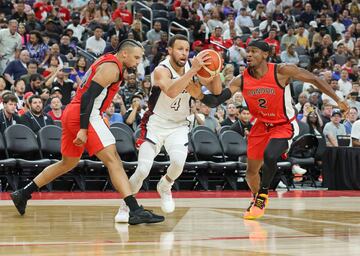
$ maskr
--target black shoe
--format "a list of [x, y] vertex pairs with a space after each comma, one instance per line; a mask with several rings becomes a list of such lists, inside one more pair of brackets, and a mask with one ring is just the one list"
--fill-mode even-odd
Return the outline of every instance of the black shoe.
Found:
[[27, 205], [27, 201], [32, 198], [30, 197], [32, 196], [27, 196], [23, 193], [23, 189], [20, 189], [10, 194], [10, 196], [19, 213], [22, 215], [23, 215], [25, 214], [25, 210]]
[[130, 211], [129, 214], [129, 219], [128, 223], [131, 225], [135, 225], [145, 223], [155, 223], [162, 222], [166, 219], [162, 216], [158, 215], [155, 214], [149, 210], [144, 209], [141, 205], [140, 208], [135, 211]]

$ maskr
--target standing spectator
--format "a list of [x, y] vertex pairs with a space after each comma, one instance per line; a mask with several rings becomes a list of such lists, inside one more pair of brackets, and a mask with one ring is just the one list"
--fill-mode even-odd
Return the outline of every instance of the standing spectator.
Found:
[[86, 42], [86, 50], [92, 53], [96, 56], [98, 56], [102, 54], [106, 46], [106, 43], [102, 37], [103, 33], [103, 30], [100, 26], [96, 27], [94, 31], [94, 35], [88, 38]]
[[0, 30], [0, 75], [2, 75], [5, 69], [9, 62], [19, 57], [20, 51], [22, 47], [22, 43], [20, 34], [17, 32], [18, 26], [18, 22], [15, 20], [10, 20], [8, 24], [8, 28]]
[[50, 101], [50, 105], [51, 111], [48, 112], [47, 115], [50, 116], [53, 121], [60, 121], [63, 114], [61, 99], [58, 97], [52, 97]]
[[350, 92], [352, 88], [352, 84], [348, 79], [348, 72], [346, 70], [342, 70], [341, 73], [341, 77], [339, 81], [338, 80], [339, 90], [343, 93], [343, 97], [347, 97]]
[[36, 60], [39, 64], [40, 67], [44, 66], [47, 62], [49, 57], [49, 49], [47, 45], [44, 42], [40, 32], [35, 30], [29, 33], [30, 35], [29, 43], [26, 46], [27, 49], [30, 55], [30, 58]]
[[338, 135], [346, 135], [346, 131], [345, 127], [341, 122], [340, 124], [341, 118], [341, 114], [340, 110], [336, 109], [334, 109], [331, 116], [331, 121], [324, 126], [324, 128], [323, 132], [325, 136], [327, 146], [332, 147], [338, 147], [338, 143], [337, 138]]
[[25, 8], [25, 3], [22, 1], [18, 1], [15, 10], [16, 10], [13, 14], [11, 18], [18, 21], [18, 23], [26, 23], [27, 19], [27, 14], [24, 12]]
[[126, 2], [123, 0], [119, 0], [118, 3], [118, 8], [113, 12], [112, 16], [112, 20], [115, 21], [116, 18], [119, 17], [121, 18], [123, 22], [127, 25], [131, 25], [133, 21], [132, 13], [125, 8]]
[[347, 114], [346, 119], [343, 124], [344, 124], [346, 130], [346, 134], [350, 135], [352, 130], [352, 127], [354, 123], [358, 118], [358, 112], [357, 108], [353, 107], [352, 107]]
[[21, 123], [27, 126], [31, 129], [36, 133], [43, 127], [49, 125], [53, 125], [54, 123], [52, 119], [47, 115], [43, 113], [43, 102], [39, 95], [34, 95], [29, 98], [29, 104], [30, 108], [21, 118]]
[[352, 144], [351, 142], [352, 147], [360, 147], [360, 120], [358, 120], [353, 124], [353, 128], [351, 134]]
[[80, 43], [82, 40], [83, 33], [85, 32], [85, 27], [83, 27], [80, 23], [80, 13], [78, 12], [73, 12], [71, 16], [72, 22], [67, 27], [67, 29], [71, 29], [73, 32], [74, 33], [73, 36], [77, 38]]
[[8, 127], [15, 124], [20, 123], [20, 119], [18, 115], [16, 113], [16, 109], [18, 101], [17, 102], [17, 97], [11, 93], [8, 93], [2, 97], [3, 108], [0, 112], [0, 132], [3, 133], [7, 127]]
[[26, 68], [27, 64], [30, 60], [29, 52], [26, 50], [22, 50], [20, 53], [19, 59], [18, 60], [14, 60], [9, 63], [4, 71], [4, 76], [6, 79], [10, 84], [14, 84], [14, 81], [20, 79], [20, 77], [24, 75], [28, 72]]

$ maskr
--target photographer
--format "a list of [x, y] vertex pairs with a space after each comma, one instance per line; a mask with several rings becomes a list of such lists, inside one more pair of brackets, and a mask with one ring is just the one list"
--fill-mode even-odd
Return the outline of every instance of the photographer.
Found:
[[65, 67], [66, 68], [59, 67], [57, 71], [46, 81], [45, 85], [47, 88], [51, 88], [58, 87], [61, 89], [63, 97], [62, 98], [62, 103], [63, 105], [67, 105], [71, 100], [72, 91], [75, 89], [75, 83], [70, 79], [69, 78], [70, 73], [73, 72], [73, 68], [69, 68]]
[[124, 122], [128, 125], [135, 131], [137, 127], [140, 123], [141, 122], [141, 118], [140, 114], [142, 107], [141, 109], [141, 104], [142, 98], [141, 94], [134, 94], [131, 100], [131, 106], [125, 114], [124, 117]]

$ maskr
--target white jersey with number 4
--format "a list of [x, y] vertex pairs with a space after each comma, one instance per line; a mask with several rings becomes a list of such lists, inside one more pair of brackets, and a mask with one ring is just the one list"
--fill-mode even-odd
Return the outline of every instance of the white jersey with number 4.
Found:
[[[191, 95], [185, 90], [178, 95], [174, 98], [171, 98], [164, 93], [155, 82], [154, 84], [153, 73], [151, 77], [152, 83], [152, 87], [151, 92], [148, 103], [149, 110], [151, 113], [151, 118], [160, 121], [164, 121], [167, 123], [174, 123], [174, 126], [183, 125], [188, 124], [187, 118], [190, 114], [190, 103]], [[166, 59], [159, 63], [159, 66], [162, 66], [168, 69], [171, 74], [171, 79], [175, 80], [183, 74], [178, 74], [171, 65], [169, 55]], [[191, 68], [188, 61], [185, 66], [185, 73]]]

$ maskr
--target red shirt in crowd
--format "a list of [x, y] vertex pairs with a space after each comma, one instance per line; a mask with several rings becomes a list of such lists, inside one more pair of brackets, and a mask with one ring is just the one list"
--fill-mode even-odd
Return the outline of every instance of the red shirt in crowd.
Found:
[[275, 39], [270, 39], [269, 37], [264, 40], [264, 41], [268, 43], [271, 46], [275, 46], [276, 54], [280, 54], [280, 43], [279, 41]]
[[122, 19], [123, 23], [130, 25], [132, 24], [133, 20], [132, 13], [125, 9], [124, 10], [116, 9], [112, 15], [112, 19], [114, 22], [116, 18], [120, 17]]

